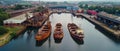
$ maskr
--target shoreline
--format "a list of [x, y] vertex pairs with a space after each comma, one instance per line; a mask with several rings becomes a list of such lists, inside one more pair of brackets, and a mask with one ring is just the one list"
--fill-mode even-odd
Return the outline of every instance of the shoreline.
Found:
[[23, 27], [19, 29], [21, 30], [17, 30], [19, 31], [15, 32], [15, 36], [12, 37], [11, 34], [12, 33], [15, 31], [10, 31], [9, 29], [9, 32], [5, 33], [5, 35], [4, 36], [0, 38], [0, 47], [4, 46], [5, 45], [10, 42], [12, 38], [16, 36], [21, 35], [19, 34], [26, 30], [26, 27], [24, 26], [17, 26], [14, 28], [19, 27]]
[[[28, 26], [20, 25], [20, 26], [16, 26], [13, 28], [14, 27], [10, 28], [12, 27], [7, 27], [8, 29], [12, 29], [8, 31], [10, 32], [5, 33], [5, 35], [1, 37], [3, 37], [2, 39], [0, 36], [0, 47], [4, 46], [5, 45], [10, 42], [10, 41], [13, 37], [18, 36], [23, 32], [25, 31]], [[41, 22], [43, 23], [39, 25], [41, 26], [45, 23], [48, 18], [49, 20], [49, 16], [52, 14], [50, 13], [49, 12], [46, 16], [45, 14], [46, 18]], [[19, 27], [20, 29], [16, 31], [16, 30], [11, 30], [13, 29], [17, 29], [17, 27], [18, 29]], [[21, 29], [20, 27], [22, 27]], [[15, 33], [15, 34], [14, 35], [14, 33]], [[11, 34], [12, 34], [12, 35], [11, 36]]]

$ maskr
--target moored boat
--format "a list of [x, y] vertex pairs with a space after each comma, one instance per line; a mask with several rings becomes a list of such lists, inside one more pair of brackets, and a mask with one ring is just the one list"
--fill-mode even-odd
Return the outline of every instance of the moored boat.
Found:
[[53, 35], [55, 42], [57, 42], [55, 41], [61, 42], [61, 39], [62, 41], [64, 34], [63, 36], [64, 32], [63, 34], [62, 24], [61, 23], [57, 23], [55, 27], [54, 34]]
[[77, 24], [72, 23], [68, 23], [67, 27], [68, 25], [68, 29], [70, 33], [70, 35], [73, 37], [71, 38], [78, 39], [76, 40], [82, 41], [84, 37], [83, 30], [76, 25]]
[[35, 39], [38, 41], [42, 41], [49, 37], [51, 33], [51, 23], [50, 22], [46, 22], [48, 23], [44, 25], [40, 28], [35, 36]]

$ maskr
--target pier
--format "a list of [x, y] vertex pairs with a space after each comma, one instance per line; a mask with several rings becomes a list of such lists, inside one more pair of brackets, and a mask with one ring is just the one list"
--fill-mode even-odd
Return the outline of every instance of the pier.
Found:
[[120, 30], [114, 30], [110, 28], [106, 25], [98, 21], [93, 18], [89, 18], [92, 16], [85, 14], [81, 13], [80, 15], [82, 16], [94, 24], [101, 27], [102, 28], [110, 34], [111, 34], [117, 38], [120, 39]]

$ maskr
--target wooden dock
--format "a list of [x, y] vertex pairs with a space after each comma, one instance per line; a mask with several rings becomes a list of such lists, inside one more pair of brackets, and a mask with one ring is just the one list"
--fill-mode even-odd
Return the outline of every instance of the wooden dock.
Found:
[[99, 26], [114, 36], [116, 36], [114, 37], [120, 39], [120, 30], [114, 30], [110, 28], [106, 25], [98, 21], [93, 18], [90, 18], [90, 15], [85, 14], [81, 13], [80, 15], [87, 19], [89, 21], [98, 26]]

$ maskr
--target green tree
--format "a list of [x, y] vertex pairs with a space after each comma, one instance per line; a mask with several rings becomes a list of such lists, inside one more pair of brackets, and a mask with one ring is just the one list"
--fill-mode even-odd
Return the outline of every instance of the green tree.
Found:
[[10, 34], [10, 35], [12, 38], [16, 36], [16, 34], [17, 33], [13, 32], [11, 33]]
[[0, 35], [4, 35], [3, 34], [8, 32], [8, 29], [4, 28], [6, 27], [0, 26]]
[[0, 10], [0, 25], [3, 25], [3, 20], [5, 20], [9, 18], [9, 14], [5, 12], [1, 9]]
[[79, 7], [82, 8], [84, 8], [82, 3], [81, 5], [80, 3]]
[[[96, 10], [98, 12], [102, 11], [112, 14], [120, 13], [120, 9], [119, 8], [111, 7], [107, 7], [95, 6], [91, 6], [87, 8], [90, 10]], [[82, 8], [85, 8], [86, 10], [87, 7], [87, 5]], [[81, 6], [80, 5], [80, 7], [81, 7]]]
[[44, 7], [41, 6], [39, 7], [35, 10], [33, 11], [36, 12], [40, 12], [45, 9], [44, 8]]
[[20, 4], [14, 6], [16, 7], [11, 9], [17, 10], [24, 9], [23, 6], [24, 5], [18, 5]]
[[92, 6], [87, 9], [92, 10], [94, 10], [98, 8], [96, 6]]

